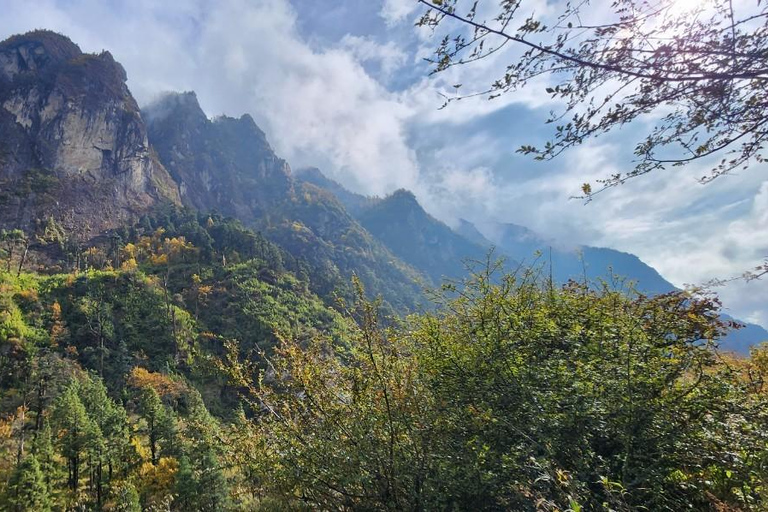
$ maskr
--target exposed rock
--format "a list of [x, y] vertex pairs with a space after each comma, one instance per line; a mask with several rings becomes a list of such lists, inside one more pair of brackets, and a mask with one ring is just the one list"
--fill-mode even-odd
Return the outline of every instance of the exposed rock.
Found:
[[247, 114], [238, 119], [222, 116], [209, 120], [200, 107], [194, 92], [181, 93], [169, 93], [144, 109], [151, 141], [163, 162], [180, 187], [182, 201], [185, 205], [203, 211], [215, 211], [238, 218], [251, 225], [268, 211], [291, 196], [292, 184], [290, 168], [286, 162], [275, 155], [263, 132]]
[[0, 223], [7, 226], [30, 228], [35, 220], [52, 215], [66, 227], [87, 237], [120, 225], [146, 211], [161, 201], [179, 202], [178, 187], [150, 151], [146, 130], [137, 105], [126, 85], [126, 73], [109, 52], [85, 54], [66, 37], [47, 31], [35, 31], [0, 42], [0, 132], [4, 133], [0, 146]]

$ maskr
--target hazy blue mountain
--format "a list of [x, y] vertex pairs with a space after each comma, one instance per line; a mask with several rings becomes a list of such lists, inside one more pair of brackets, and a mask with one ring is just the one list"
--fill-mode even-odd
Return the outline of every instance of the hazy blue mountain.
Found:
[[464, 219], [458, 219], [458, 225], [453, 229], [460, 235], [478, 245], [485, 247], [490, 247], [494, 245], [491, 241], [486, 238], [477, 228], [474, 224]]
[[[586, 246], [567, 247], [555, 240], [548, 239], [523, 226], [510, 223], [485, 223], [479, 227], [461, 218], [454, 230], [425, 212], [411, 192], [400, 190], [385, 198], [371, 198], [351, 192], [335, 181], [326, 177], [316, 167], [297, 172], [297, 178], [323, 188], [337, 196], [350, 212], [354, 212], [363, 226], [400, 258], [438, 282], [445, 277], [461, 277], [466, 271], [461, 259], [483, 259], [492, 247], [496, 256], [508, 258], [508, 269], [519, 262], [529, 265], [541, 265], [545, 273], [551, 269], [554, 281], [610, 279], [614, 277], [631, 281], [637, 290], [646, 294], [661, 294], [676, 290], [675, 286], [635, 255], [609, 248]], [[732, 332], [723, 342], [723, 348], [747, 354], [750, 345], [768, 340], [768, 331], [756, 324], [746, 324], [743, 328]]]
[[[525, 227], [514, 224], [487, 223], [480, 227], [489, 241], [510, 257], [525, 262], [542, 264], [548, 271], [550, 263], [553, 277], [560, 283], [572, 279], [581, 280], [607, 279], [614, 276], [631, 280], [638, 291], [648, 294], [657, 294], [670, 292], [677, 289], [673, 284], [666, 280], [653, 268], [632, 254], [608, 248], [585, 246], [565, 248], [553, 240], [548, 240]], [[723, 348], [743, 353], [747, 353], [751, 345], [768, 340], [768, 331], [757, 324], [745, 324], [743, 328], [731, 332], [723, 342]], [[479, 231], [471, 223], [464, 221], [460, 232], [472, 234]], [[728, 315], [722, 315], [728, 319], [733, 319]]]
[[487, 249], [458, 234], [445, 224], [428, 214], [421, 206], [411, 192], [401, 189], [375, 203], [361, 211], [358, 218], [364, 227], [387, 246], [392, 252], [414, 267], [427, 275], [437, 284], [445, 278], [459, 278], [466, 274], [465, 260], [483, 261], [487, 254]]

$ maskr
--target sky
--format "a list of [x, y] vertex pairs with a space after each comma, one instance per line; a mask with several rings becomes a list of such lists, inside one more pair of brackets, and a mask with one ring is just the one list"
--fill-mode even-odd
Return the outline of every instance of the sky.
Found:
[[[88, 53], [109, 50], [128, 72], [128, 85], [140, 104], [147, 104], [163, 92], [194, 90], [208, 116], [252, 114], [277, 152], [295, 168], [312, 165], [356, 192], [383, 195], [402, 187], [412, 190], [428, 212], [450, 224], [462, 218], [477, 222], [510, 222], [526, 226], [561, 243], [601, 246], [634, 253], [678, 287], [733, 277], [758, 265], [768, 254], [768, 167], [763, 163], [702, 186], [697, 180], [708, 168], [692, 166], [653, 173], [601, 194], [588, 204], [574, 199], [582, 183], [631, 169], [632, 149], [648, 128], [642, 120], [571, 150], [551, 162], [538, 162], [515, 152], [523, 144], [540, 144], [552, 134], [545, 120], [556, 106], [544, 91], [545, 80], [492, 101], [481, 98], [462, 100], [440, 110], [443, 95], [456, 94], [453, 85], [461, 82], [465, 91], [487, 86], [514, 54], [501, 52], [490, 59], [432, 76], [424, 59], [433, 51], [436, 40], [413, 24], [420, 11], [415, 0], [176, 0], [169, 2], [142, 0], [0, 0], [0, 39], [40, 27], [64, 33]], [[768, 280], [748, 283], [738, 280], [717, 289], [729, 314], [768, 327]], [[558, 7], [548, 0], [530, 0], [531, 7], [542, 13]]]

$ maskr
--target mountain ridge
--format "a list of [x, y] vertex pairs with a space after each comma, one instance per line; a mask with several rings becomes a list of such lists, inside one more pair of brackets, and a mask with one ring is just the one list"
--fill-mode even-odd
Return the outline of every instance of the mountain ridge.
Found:
[[[670, 293], [679, 290], [652, 267], [633, 254], [609, 248], [583, 245], [567, 248], [555, 240], [547, 239], [526, 227], [511, 223], [485, 223], [479, 228], [466, 219], [459, 219], [456, 228], [452, 229], [427, 214], [420, 205], [412, 192], [401, 189], [384, 198], [369, 198], [349, 191], [337, 182], [323, 175], [320, 170], [314, 169], [307, 174], [299, 174], [299, 179], [306, 179], [335, 193], [344, 204], [351, 203], [363, 225], [377, 236], [397, 254], [417, 268], [422, 269], [439, 261], [439, 257], [422, 244], [413, 252], [421, 258], [417, 261], [401, 252], [398, 247], [402, 241], [394, 243], [389, 234], [380, 227], [381, 214], [373, 213], [389, 203], [389, 219], [398, 219], [399, 227], [408, 226], [407, 217], [418, 211], [475, 245], [474, 260], [479, 255], [487, 255], [491, 250], [495, 251], [494, 256], [508, 259], [507, 265], [539, 265], [547, 272], [551, 270], [554, 281], [563, 283], [569, 280], [626, 279], [632, 282], [637, 291], [650, 295]], [[736, 320], [743, 328], [730, 332], [722, 345], [728, 350], [744, 353], [749, 352], [749, 346], [768, 339], [768, 330], [759, 325]], [[403, 241], [411, 243], [418, 238], [418, 234], [412, 231], [405, 235]], [[726, 320], [735, 320], [732, 316], [722, 313]], [[439, 282], [440, 274], [431, 276]], [[457, 267], [453, 266], [454, 274], [459, 274]], [[470, 253], [462, 257], [471, 257]]]
[[297, 257], [309, 263], [314, 290], [322, 296], [330, 296], [342, 281], [347, 286], [353, 275], [357, 275], [372, 295], [380, 294], [392, 305], [413, 310], [421, 300], [421, 286], [416, 272], [400, 261], [362, 227], [344, 208], [335, 195], [311, 184], [294, 180], [289, 164], [275, 154], [264, 133], [247, 113], [237, 118], [220, 116], [209, 119], [202, 110], [193, 92], [169, 93], [144, 109], [150, 142], [157, 150], [160, 160], [178, 181], [184, 205], [200, 211], [213, 211], [237, 218], [251, 228], [261, 232]]
[[[512, 262], [530, 262], [541, 251], [557, 282], [583, 277], [594, 279], [616, 274], [638, 281], [638, 291], [652, 294], [672, 292], [676, 288], [637, 256], [608, 248], [580, 246], [578, 255], [522, 226], [509, 223], [478, 227], [463, 219], [454, 230], [425, 211], [413, 193], [402, 188], [385, 197], [369, 197], [349, 191], [316, 168], [303, 168], [294, 175], [288, 163], [275, 153], [263, 132], [247, 112], [238, 118], [223, 116], [209, 118], [199, 105], [195, 92], [168, 93], [141, 110], [127, 87], [127, 73], [109, 52], [86, 54], [68, 38], [46, 30], [14, 36], [0, 43], [0, 180], [0, 227], [39, 231], [49, 218], [86, 241], [127, 225], [166, 203], [235, 218], [277, 243], [296, 259], [292, 267], [307, 278], [314, 292], [328, 299], [338, 292], [351, 297], [350, 280], [355, 274], [373, 295], [381, 295], [397, 311], [413, 311], [424, 301], [423, 287], [466, 276], [465, 260], [484, 262], [493, 247]], [[749, 324], [737, 344], [742, 352], [748, 337], [768, 336], [763, 328]]]

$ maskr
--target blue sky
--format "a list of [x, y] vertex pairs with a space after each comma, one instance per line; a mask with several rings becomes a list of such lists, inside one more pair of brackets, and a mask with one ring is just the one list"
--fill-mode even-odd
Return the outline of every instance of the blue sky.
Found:
[[[637, 254], [678, 286], [734, 276], [760, 263], [768, 253], [768, 172], [764, 164], [702, 186], [695, 180], [707, 170], [701, 166], [655, 173], [603, 194], [588, 206], [568, 198], [578, 193], [581, 183], [631, 168], [632, 147], [648, 127], [638, 123], [574, 149], [551, 162], [537, 163], [514, 152], [519, 145], [544, 141], [550, 132], [544, 122], [553, 105], [544, 92], [544, 81], [491, 102], [484, 99], [461, 101], [442, 111], [439, 93], [450, 94], [454, 83], [464, 83], [463, 91], [484, 86], [513, 55], [508, 54], [431, 78], [423, 60], [435, 42], [412, 25], [417, 12], [415, 0], [176, 0], [172, 2], [99, 0], [1, 0], [0, 38], [35, 28], [49, 28], [68, 35], [86, 51], [109, 50], [126, 68], [131, 89], [141, 104], [168, 90], [195, 90], [207, 115], [250, 113], [264, 129], [277, 152], [295, 168], [313, 164], [357, 192], [382, 195], [401, 187], [413, 190], [429, 212], [449, 223], [459, 218], [520, 223], [565, 243], [607, 246]], [[735, 282], [718, 290], [728, 311], [735, 316], [768, 326], [768, 282]], [[541, 11], [554, 7], [545, 0], [531, 0], [531, 7]]]

